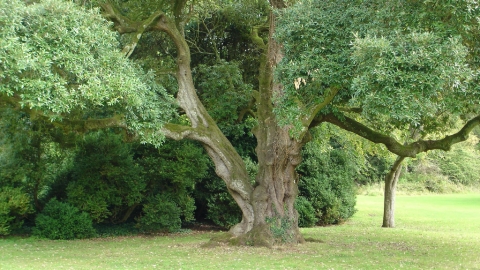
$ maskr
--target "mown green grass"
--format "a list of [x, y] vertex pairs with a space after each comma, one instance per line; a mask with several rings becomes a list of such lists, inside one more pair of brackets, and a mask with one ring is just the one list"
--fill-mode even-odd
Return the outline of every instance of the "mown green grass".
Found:
[[196, 233], [151, 237], [126, 237], [68, 241], [51, 241], [28, 238], [13, 238], [0, 239], [0, 269], [250, 269], [480, 269], [480, 194], [468, 195], [399, 196], [397, 200], [397, 228], [391, 229], [381, 228], [382, 214], [382, 197], [358, 196], [358, 211], [351, 220], [340, 226], [310, 228], [302, 230], [306, 238], [322, 241], [293, 246], [279, 246], [272, 249], [260, 248], [223, 246], [212, 248], [202, 248], [201, 245], [218, 232]]

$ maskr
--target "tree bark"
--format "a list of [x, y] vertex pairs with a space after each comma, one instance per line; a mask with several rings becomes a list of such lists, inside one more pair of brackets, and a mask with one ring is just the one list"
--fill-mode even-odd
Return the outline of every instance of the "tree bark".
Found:
[[254, 212], [254, 222], [253, 227], [246, 238], [251, 244], [269, 246], [279, 241], [281, 242], [300, 243], [304, 241], [299, 231], [298, 224], [298, 214], [294, 207], [294, 203], [298, 193], [298, 176], [295, 169], [301, 161], [301, 149], [307, 140], [297, 140], [292, 138], [289, 133], [289, 127], [280, 127], [273, 112], [273, 95], [281, 95], [282, 86], [273, 82], [273, 72], [275, 67], [282, 58], [282, 50], [281, 45], [276, 43], [273, 37], [275, 29], [275, 14], [270, 13], [269, 40], [265, 47], [266, 51], [262, 56], [259, 74], [259, 92], [256, 98], [257, 111], [256, 113], [258, 124], [253, 130], [257, 140], [256, 152], [258, 160], [259, 170], [256, 180], [256, 185], [252, 195], [252, 201]]
[[391, 228], [395, 228], [395, 214], [396, 186], [401, 173], [402, 167], [402, 163], [405, 157], [397, 157], [389, 172], [385, 177], [384, 207], [383, 223], [382, 227]]
[[[301, 160], [301, 148], [307, 140], [298, 140], [292, 139], [289, 133], [289, 127], [279, 127], [273, 109], [272, 99], [275, 94], [281, 94], [282, 86], [273, 82], [273, 69], [282, 58], [281, 46], [273, 40], [275, 21], [274, 12], [270, 16], [269, 40], [265, 46], [260, 46], [265, 52], [262, 57], [259, 72], [259, 90], [255, 98], [257, 111], [255, 112], [258, 124], [253, 131], [257, 139], [256, 153], [258, 158], [259, 170], [254, 187], [250, 185], [244, 163], [233, 147], [210, 117], [198, 98], [195, 92], [190, 70], [188, 46], [181, 41], [181, 36], [173, 33], [169, 34], [176, 40], [179, 55], [177, 77], [179, 88], [177, 99], [180, 106], [186, 113], [192, 123], [190, 127], [169, 124], [165, 126], [165, 133], [167, 137], [178, 139], [189, 138], [201, 142], [214, 162], [217, 175], [223, 179], [227, 186], [228, 190], [239, 206], [243, 214], [242, 221], [230, 229], [230, 233], [238, 239], [240, 243], [261, 246], [271, 246], [277, 242], [291, 242], [295, 243], [304, 242], [298, 227], [298, 214], [294, 207], [294, 203], [298, 192], [297, 184], [298, 178], [295, 169]], [[164, 30], [168, 27], [158, 27]], [[258, 42], [263, 42], [256, 36]]]
[[[231, 236], [239, 243], [261, 246], [270, 246], [280, 241], [297, 243], [304, 242], [298, 228], [298, 214], [294, 207], [294, 202], [298, 192], [297, 184], [298, 178], [295, 169], [301, 160], [301, 147], [306, 143], [305, 139], [297, 140], [290, 138], [289, 127], [279, 127], [273, 109], [272, 101], [274, 96], [282, 93], [282, 86], [273, 82], [273, 69], [282, 57], [281, 46], [274, 41], [275, 19], [274, 11], [269, 16], [269, 36], [267, 42], [258, 36], [258, 32], [252, 31], [254, 43], [265, 52], [262, 56], [259, 72], [259, 91], [255, 94], [257, 125], [253, 131], [257, 139], [257, 152], [259, 169], [255, 185], [251, 185], [245, 164], [240, 156], [212, 119], [197, 96], [192, 77], [190, 62], [190, 51], [179, 24], [161, 12], [157, 12], [141, 24], [132, 22], [117, 13], [117, 9], [110, 8], [110, 4], [104, 4], [104, 11], [116, 24], [116, 29], [126, 32], [137, 32], [136, 26], [141, 26], [147, 31], [160, 30], [169, 35], [177, 49], [177, 64], [176, 77], [178, 84], [177, 102], [190, 120], [191, 126], [166, 124], [162, 131], [167, 137], [177, 140], [186, 138], [200, 142], [214, 163], [216, 173], [226, 184], [228, 190], [242, 211], [242, 221], [230, 229]], [[274, 8], [283, 8], [286, 4], [281, 0], [276, 0], [271, 3]]]

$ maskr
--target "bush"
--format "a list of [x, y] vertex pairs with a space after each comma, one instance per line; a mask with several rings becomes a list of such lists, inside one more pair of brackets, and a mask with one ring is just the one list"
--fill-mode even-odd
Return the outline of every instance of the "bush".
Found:
[[33, 231], [34, 235], [54, 240], [59, 239], [79, 239], [92, 237], [96, 235], [96, 232], [92, 225], [92, 221], [88, 214], [79, 210], [79, 209], [67, 203], [60, 202], [55, 199], [51, 199], [45, 206], [42, 212], [38, 214], [35, 220], [36, 226]]
[[[475, 168], [469, 170], [465, 168], [473, 166], [475, 160], [469, 159], [468, 155], [462, 158], [452, 159], [452, 157], [459, 156], [457, 150], [450, 152], [438, 152], [430, 153], [421, 156], [417, 159], [411, 161], [406, 172], [402, 174], [397, 190], [408, 194], [429, 192], [436, 193], [453, 193], [460, 192], [467, 186], [474, 182], [475, 172]], [[458, 164], [462, 160], [469, 160], [464, 164]], [[465, 180], [458, 181], [460, 175]], [[459, 151], [463, 153], [467, 149]], [[450, 167], [453, 170], [445, 170]], [[470, 179], [464, 175], [470, 175]]]
[[5, 187], [0, 190], [0, 235], [9, 235], [12, 229], [19, 228], [23, 223], [23, 219], [29, 213], [33, 212], [31, 205], [29, 196], [20, 189], [19, 188]]
[[131, 149], [131, 145], [123, 142], [120, 135], [105, 131], [88, 133], [79, 144], [71, 173], [71, 177], [66, 189], [68, 203], [89, 214], [92, 219], [95, 223], [99, 223], [109, 221], [115, 223], [125, 222], [128, 217], [129, 208], [134, 205], [140, 204], [147, 189], [147, 184], [145, 180], [142, 176], [142, 168], [135, 163]]
[[197, 208], [196, 216], [198, 220], [206, 219], [211, 221], [216, 225], [226, 228], [229, 228], [235, 225], [241, 221], [242, 214], [240, 209], [232, 197], [228, 192], [224, 181], [217, 176], [214, 171], [214, 165], [210, 164], [210, 169], [208, 175], [197, 183], [195, 191], [195, 197]]
[[156, 196], [150, 199], [147, 203], [143, 205], [143, 215], [137, 219], [138, 223], [138, 227], [145, 231], [149, 232], [160, 231], [175, 232], [180, 230], [182, 222], [181, 218], [182, 212], [181, 208], [172, 200], [160, 195], [156, 195]]
[[[315, 141], [310, 142], [312, 143], [307, 144], [302, 154], [304, 161], [297, 169], [300, 175], [299, 188], [299, 195], [304, 197], [308, 201], [315, 210], [315, 215], [318, 220], [317, 224], [324, 225], [341, 223], [350, 217], [355, 213], [356, 196], [356, 192], [354, 180], [358, 172], [357, 167], [348, 152], [335, 142], [331, 142], [332, 148], [326, 151], [319, 152]], [[310, 219], [301, 215], [300, 219]]]
[[456, 184], [469, 185], [478, 185], [480, 182], [480, 166], [478, 166], [478, 161], [480, 158], [480, 152], [472, 147], [464, 144], [463, 145], [455, 147], [452, 151], [435, 153], [432, 157], [441, 170], [444, 175], [448, 176], [449, 180]]
[[298, 212], [299, 216], [298, 221], [298, 225], [301, 227], [311, 227], [315, 225], [317, 223], [318, 219], [314, 208], [310, 202], [304, 197], [302, 196], [298, 196], [295, 202], [295, 207]]

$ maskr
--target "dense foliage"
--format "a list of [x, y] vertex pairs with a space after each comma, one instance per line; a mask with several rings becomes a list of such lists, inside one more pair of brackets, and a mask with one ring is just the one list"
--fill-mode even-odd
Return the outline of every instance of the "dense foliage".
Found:
[[[307, 144], [303, 155], [304, 161], [298, 169], [300, 176], [299, 187], [300, 195], [304, 199], [296, 203], [302, 204], [305, 210], [303, 210], [305, 217], [300, 216], [306, 220], [311, 219], [310, 215], [314, 214], [316, 220], [316, 224], [324, 225], [341, 223], [350, 217], [355, 213], [356, 193], [355, 183], [354, 179], [360, 174], [360, 167], [354, 155], [333, 139], [326, 151], [317, 151], [322, 148], [318, 141], [314, 141]], [[313, 213], [308, 213], [307, 207], [314, 211]], [[306, 204], [311, 204], [311, 208]]]
[[[355, 213], [355, 185], [376, 182], [386, 174], [392, 157], [347, 135], [344, 129], [385, 146], [400, 156], [417, 156], [427, 142], [420, 140], [409, 146], [415, 132], [425, 139], [443, 138], [458, 121], [462, 123], [478, 113], [478, 4], [474, 1], [366, 1], [362, 0], [254, 1], [82, 1], [42, 0], [38, 1], [0, 0], [0, 137], [0, 234], [6, 234], [26, 221], [36, 220], [38, 235], [57, 239], [91, 236], [91, 221], [97, 225], [134, 223], [142, 231], [176, 231], [197, 217], [231, 229], [233, 235], [271, 236], [302, 243], [296, 220], [298, 209], [300, 226], [341, 223]], [[477, 181], [477, 170], [472, 161], [478, 157], [476, 150], [456, 150], [449, 154], [434, 154], [425, 158], [452, 183], [466, 184]], [[60, 217], [78, 215], [80, 230]], [[409, 172], [422, 174], [421, 163], [411, 162]], [[164, 142], [164, 135], [176, 140], [188, 138], [197, 142]], [[240, 241], [255, 241], [268, 246], [270, 242], [259, 237]], [[426, 179], [431, 190], [437, 191], [434, 181]], [[449, 150], [450, 144], [432, 148]], [[467, 137], [461, 133], [455, 143]], [[68, 230], [60, 233], [58, 227]]]
[[[276, 110], [287, 123], [295, 124], [294, 118], [309, 113], [308, 109], [320, 102], [328, 93], [340, 89], [333, 104], [361, 109], [361, 115], [367, 123], [375, 123], [378, 128], [393, 129], [407, 126], [420, 127], [425, 132], [445, 127], [437, 124], [439, 115], [444, 118], [449, 117], [441, 112], [448, 110], [451, 115], [472, 107], [459, 104], [470, 104], [478, 92], [469, 84], [476, 76], [475, 70], [468, 63], [469, 48], [465, 44], [460, 32], [452, 36], [455, 16], [472, 16], [476, 7], [458, 6], [460, 14], [452, 13], [449, 20], [441, 23], [427, 20], [424, 16], [433, 16], [425, 10], [434, 8], [428, 4], [402, 3], [403, 1], [314, 1], [307, 1], [298, 4], [282, 13], [276, 37], [285, 47], [285, 56], [277, 71], [277, 76], [285, 86], [285, 95], [279, 98], [282, 105]], [[338, 110], [338, 107], [329, 107], [324, 113]], [[299, 107], [296, 100], [300, 100], [304, 107]], [[402, 12], [390, 12], [399, 8]], [[437, 16], [447, 16], [438, 12]]]
[[65, 240], [72, 239], [79, 239], [92, 237], [96, 235], [96, 232], [92, 225], [92, 221], [88, 214], [79, 210], [79, 209], [67, 203], [60, 202], [55, 199], [51, 199], [45, 206], [42, 212], [38, 214], [35, 220], [36, 225], [33, 231], [34, 235], [47, 238], [54, 240], [61, 239]]
[[71, 117], [93, 116], [96, 110], [104, 114], [113, 115], [118, 112], [123, 114], [130, 129], [135, 130], [147, 140], [153, 141], [162, 139], [158, 134], [146, 133], [139, 128], [157, 128], [172, 115], [173, 100], [160, 85], [156, 83], [152, 73], [146, 73], [126, 58], [120, 53], [117, 35], [109, 29], [110, 24], [95, 10], [83, 9], [71, 2], [47, 0], [28, 5], [19, 0], [10, 1], [2, 0], [0, 4], [0, 54], [2, 58], [0, 69], [0, 93], [2, 99], [19, 102], [20, 106], [38, 110], [31, 113], [42, 114], [53, 120]]

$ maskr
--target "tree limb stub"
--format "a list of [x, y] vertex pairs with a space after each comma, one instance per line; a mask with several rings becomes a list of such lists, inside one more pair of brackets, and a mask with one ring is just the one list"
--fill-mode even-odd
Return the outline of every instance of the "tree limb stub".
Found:
[[418, 140], [406, 145], [400, 143], [392, 137], [383, 134], [373, 130], [366, 126], [346, 116], [338, 117], [333, 114], [328, 114], [315, 120], [316, 124], [323, 122], [327, 122], [335, 125], [341, 128], [356, 134], [372, 142], [384, 144], [389, 151], [402, 157], [415, 157], [419, 153], [437, 149], [445, 151], [449, 151], [452, 145], [463, 141], [467, 140], [469, 134], [476, 126], [480, 125], [480, 114], [470, 120], [463, 126], [461, 130], [454, 134], [446, 136], [444, 138], [437, 140]]
[[125, 33], [129, 33], [136, 32], [138, 27], [137, 25], [128, 18], [122, 15], [121, 14], [119, 10], [115, 8], [113, 4], [108, 1], [107, 1], [100, 4], [103, 10], [103, 16], [108, 19], [112, 21], [114, 24], [115, 29], [121, 34]]
[[268, 27], [264, 25], [260, 25], [262, 26], [254, 26], [250, 34], [251, 39], [253, 43], [257, 45], [260, 49], [265, 50], [267, 49], [267, 46], [264, 41], [259, 35], [259, 32], [263, 31], [268, 30]]
[[162, 132], [165, 134], [166, 138], [167, 137], [174, 140], [181, 140], [187, 138], [196, 140], [195, 139], [201, 135], [197, 133], [197, 129], [189, 126], [187, 126], [176, 124], [168, 123], [163, 126]]

